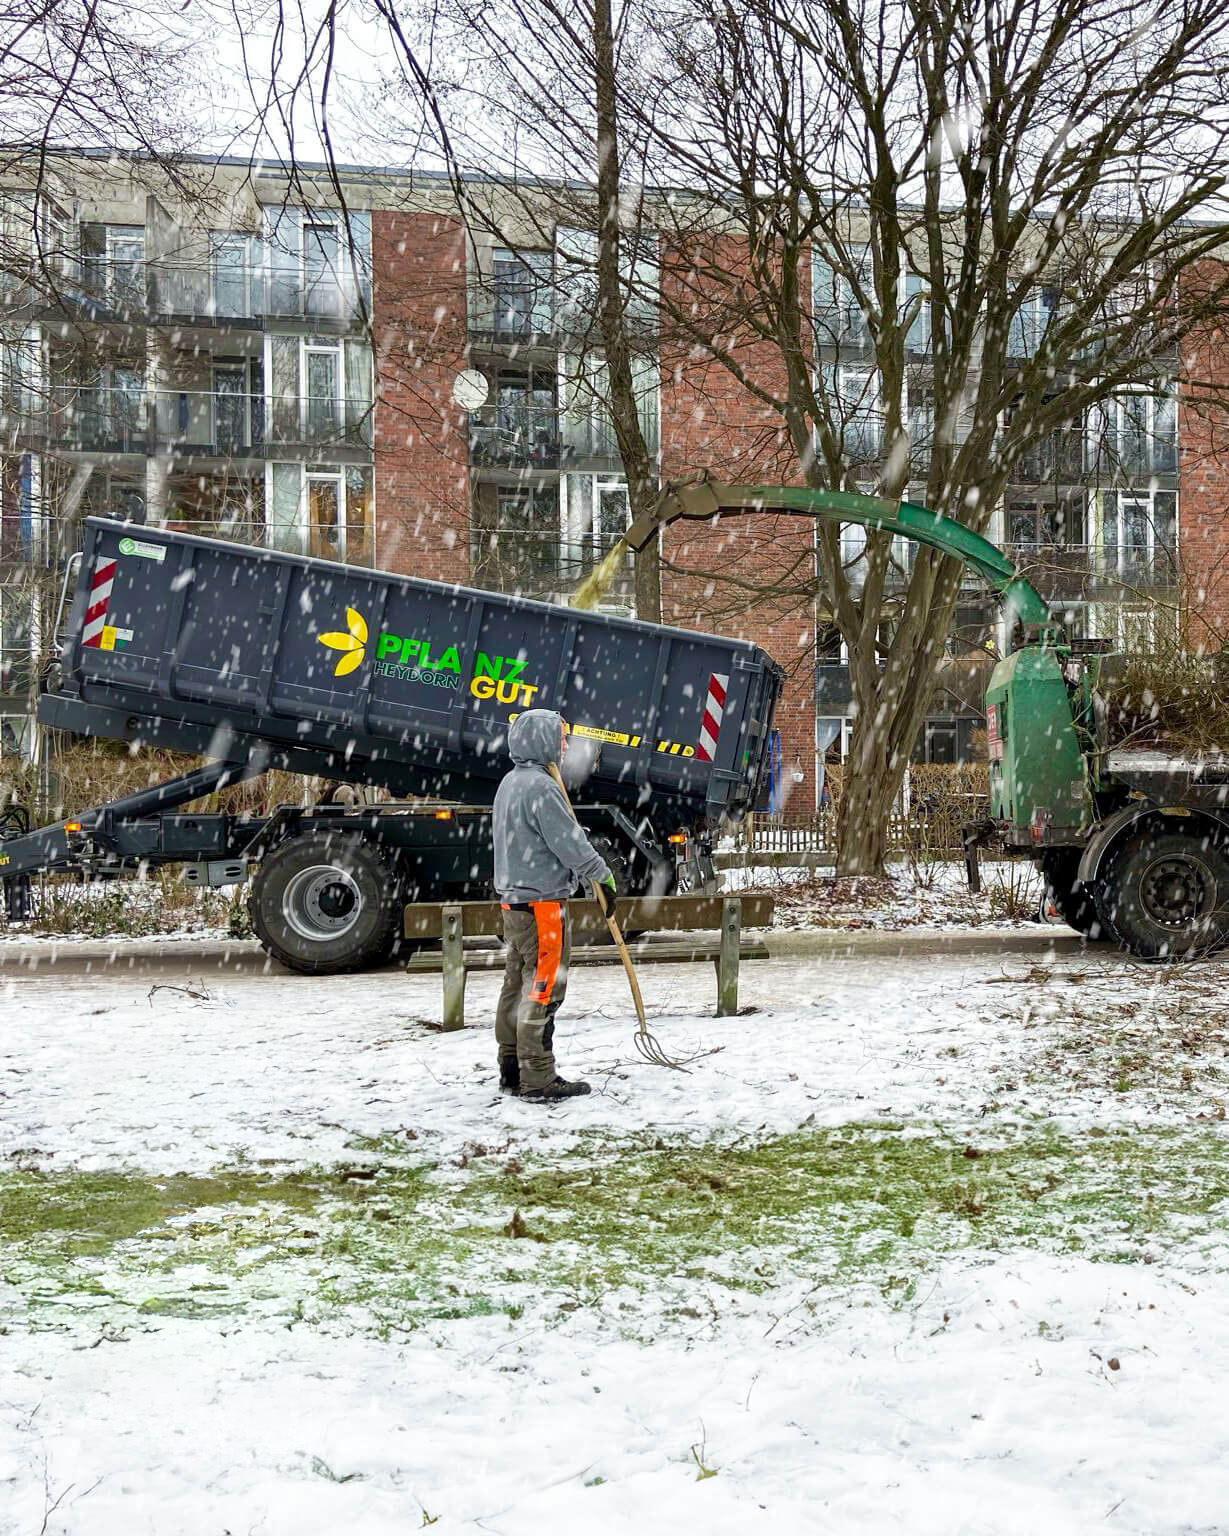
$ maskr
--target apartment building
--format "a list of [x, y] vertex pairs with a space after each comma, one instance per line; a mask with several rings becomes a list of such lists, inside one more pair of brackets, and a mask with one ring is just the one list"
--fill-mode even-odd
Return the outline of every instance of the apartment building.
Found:
[[[99, 154], [59, 155], [37, 190], [17, 181], [5, 191], [0, 301], [0, 752], [30, 750], [35, 658], [47, 654], [60, 590], [81, 515], [99, 513], [546, 598], [564, 598], [614, 544], [628, 519], [627, 489], [610, 420], [604, 358], [595, 344], [590, 235], [537, 217], [499, 219], [501, 238], [463, 223], [443, 180], [358, 169], [333, 182], [202, 160], [190, 201], [142, 167]], [[1182, 453], [1176, 357], [1170, 386], [1124, 397], [1022, 463], [990, 530], [1048, 595], [1062, 601], [1074, 631], [1140, 645], [1177, 605]], [[661, 602], [666, 621], [742, 631], [768, 647], [791, 671], [782, 713], [778, 796], [803, 809], [816, 793], [816, 757], [847, 737], [851, 694], [838, 640], [815, 601], [813, 529], [801, 520], [753, 518], [740, 527], [667, 532]], [[664, 478], [711, 465], [730, 478], [777, 479], [770, 422], [745, 391], [662, 359], [653, 304], [645, 298], [633, 313], [639, 421]], [[866, 323], [850, 296], [816, 266], [813, 297], [823, 383], [843, 404], [847, 452], [872, 484], [883, 441]], [[954, 761], [978, 752], [991, 609], [970, 585], [919, 756]], [[921, 319], [910, 333], [910, 424], [917, 457], [927, 438], [926, 335]], [[1051, 300], [1043, 290], [1012, 341], [1021, 360], [1036, 348]], [[1200, 451], [1204, 546], [1213, 548], [1216, 473]], [[630, 565], [607, 597], [611, 607], [630, 613], [635, 603]], [[764, 576], [741, 582], [742, 601], [727, 601], [721, 575]], [[653, 292], [652, 250], [644, 250], [638, 293]], [[845, 558], [856, 573], [860, 532], [847, 529]], [[795, 595], [783, 598], [771, 576], [788, 569]], [[895, 551], [903, 583], [913, 550]]]

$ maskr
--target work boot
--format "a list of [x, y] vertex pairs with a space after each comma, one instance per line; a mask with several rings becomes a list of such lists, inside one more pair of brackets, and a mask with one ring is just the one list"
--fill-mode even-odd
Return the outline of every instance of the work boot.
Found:
[[591, 1091], [590, 1083], [582, 1080], [569, 1081], [557, 1076], [552, 1083], [537, 1089], [521, 1089], [520, 1097], [530, 1102], [543, 1103], [551, 1103], [577, 1096], [588, 1095]]
[[499, 1085], [501, 1092], [518, 1093], [520, 1086], [520, 1079], [519, 1060], [514, 1056], [499, 1058]]

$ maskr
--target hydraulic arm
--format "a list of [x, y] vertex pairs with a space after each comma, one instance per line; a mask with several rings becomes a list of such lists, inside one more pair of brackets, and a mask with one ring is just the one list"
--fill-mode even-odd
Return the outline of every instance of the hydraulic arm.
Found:
[[782, 512], [881, 530], [925, 544], [955, 558], [982, 576], [1025, 628], [1043, 628], [1052, 624], [1049, 605], [1003, 553], [985, 538], [954, 520], [916, 504], [845, 492], [781, 486], [728, 485], [704, 478], [667, 485], [654, 509], [632, 523], [625, 538], [634, 551], [643, 548], [658, 529], [680, 518], [709, 519], [720, 514], [743, 512]]

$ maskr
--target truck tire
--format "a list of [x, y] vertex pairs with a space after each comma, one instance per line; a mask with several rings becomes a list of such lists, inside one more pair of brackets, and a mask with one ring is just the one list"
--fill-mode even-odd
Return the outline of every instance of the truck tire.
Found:
[[1099, 915], [1093, 897], [1085, 887], [1076, 883], [1080, 858], [1080, 849], [1055, 849], [1042, 856], [1041, 867], [1045, 885], [1045, 897], [1069, 926], [1092, 942], [1109, 940], [1111, 936]]
[[283, 842], [264, 859], [254, 879], [249, 905], [253, 927], [264, 948], [285, 966], [302, 974], [319, 975], [353, 971], [385, 963], [393, 954], [399, 938], [402, 904], [399, 882], [391, 863], [374, 844], [352, 834], [314, 830]]
[[1229, 861], [1224, 850], [1205, 835], [1164, 831], [1151, 826], [1122, 843], [1094, 891], [1099, 917], [1122, 946], [1141, 959], [1192, 959], [1222, 946], [1229, 937]]

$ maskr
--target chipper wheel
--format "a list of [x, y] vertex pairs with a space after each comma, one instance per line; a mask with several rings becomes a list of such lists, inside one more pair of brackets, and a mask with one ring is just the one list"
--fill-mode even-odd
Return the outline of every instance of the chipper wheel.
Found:
[[283, 842], [264, 859], [254, 879], [249, 905], [253, 926], [265, 949], [285, 966], [301, 973], [318, 975], [359, 970], [385, 963], [392, 955], [399, 939], [402, 911], [401, 886], [391, 862], [375, 845], [351, 833], [313, 830]]
[[1120, 845], [1098, 882], [1095, 894], [1099, 915], [1114, 937], [1134, 955], [1143, 959], [1191, 959], [1221, 947], [1229, 938], [1229, 859], [1224, 848], [1203, 831], [1168, 831], [1162, 823], [1148, 824]]

